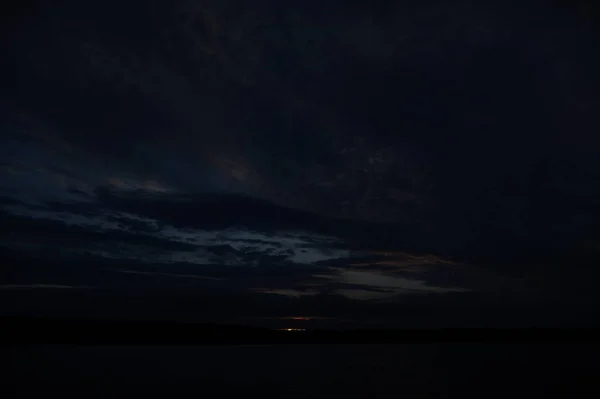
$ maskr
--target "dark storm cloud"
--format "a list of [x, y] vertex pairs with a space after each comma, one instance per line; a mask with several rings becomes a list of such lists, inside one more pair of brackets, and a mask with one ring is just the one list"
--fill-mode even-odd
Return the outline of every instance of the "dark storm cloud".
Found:
[[[78, 259], [90, 267], [96, 264], [120, 274], [136, 275], [140, 278], [165, 278], [165, 290], [170, 290], [172, 279], [212, 279], [216, 281], [227, 280], [227, 288], [221, 287], [220, 292], [269, 292], [293, 296], [339, 293], [364, 299], [373, 298], [373, 293], [390, 296], [418, 291], [435, 293], [455, 290], [461, 281], [444, 283], [448, 288], [430, 285], [424, 280], [408, 276], [392, 276], [374, 268], [366, 272], [346, 271], [350, 262], [375, 257], [352, 252], [351, 246], [346, 248], [341, 238], [298, 229], [299, 225], [283, 218], [281, 225], [273, 215], [287, 215], [282, 208], [262, 202], [256, 208], [256, 201], [235, 196], [201, 197], [205, 200], [200, 207], [181, 207], [182, 197], [172, 194], [146, 193], [145, 198], [136, 197], [135, 203], [162, 210], [161, 214], [124, 212], [115, 201], [129, 198], [130, 193], [110, 193], [111, 201], [97, 203], [87, 202], [70, 204], [53, 201], [40, 205], [25, 205], [8, 207], [4, 215], [9, 227], [14, 225], [13, 234], [4, 245], [15, 249], [27, 247], [48, 256]], [[237, 204], [246, 202], [245, 214], [250, 210], [253, 217], [235, 222], [215, 212], [215, 204], [219, 210], [226, 202], [226, 209], [235, 209], [228, 200]], [[198, 218], [188, 220], [183, 230], [166, 215], [179, 211], [184, 215], [193, 214]], [[205, 223], [206, 215], [226, 223], [216, 226]], [[137, 264], [120, 264], [127, 259], [137, 260]], [[336, 259], [346, 266], [334, 267]], [[199, 197], [190, 203], [199, 205]], [[268, 229], [264, 221], [270, 221], [272, 225]], [[299, 211], [288, 211], [293, 215]], [[312, 216], [317, 220], [323, 217]]]
[[305, 221], [305, 218], [312, 218], [310, 213], [273, 206], [268, 202], [240, 196], [213, 194], [185, 194], [180, 196], [140, 195], [123, 195], [105, 188], [100, 188], [95, 191], [102, 202], [113, 208], [153, 217], [178, 227], [191, 227], [209, 229], [220, 229], [234, 225], [246, 226], [251, 225], [258, 228], [262, 225], [266, 229], [273, 227], [294, 227], [301, 228], [312, 221]]
[[[120, 244], [139, 245], [166, 250], [179, 250], [183, 251], [196, 249], [194, 245], [138, 234], [134, 231], [128, 231], [119, 227], [115, 228], [99, 228], [100, 226], [89, 224], [85, 218], [71, 218], [67, 221], [60, 216], [50, 219], [24, 215], [17, 215], [3, 211], [0, 215], [5, 231], [11, 234], [3, 238], [15, 242], [25, 242], [40, 243], [45, 246], [59, 248], [63, 246], [68, 247], [85, 249], [92, 245], [102, 245], [107, 246]], [[71, 220], [78, 220], [80, 223], [72, 223]]]
[[5, 196], [1, 196], [0, 199], [0, 204], [5, 205], [18, 205], [22, 203], [18, 200], [17, 199]]
[[[514, 263], [509, 268], [507, 264], [465, 263], [427, 253], [401, 252], [390, 250], [386, 243], [365, 238], [356, 232], [369, 227], [371, 237], [379, 237], [378, 225], [336, 220], [280, 207], [269, 203], [235, 195], [185, 195], [150, 192], [133, 192], [102, 189], [97, 202], [64, 203], [51, 201], [42, 205], [7, 208], [21, 216], [6, 215], [15, 227], [12, 242], [42, 243], [44, 247], [62, 246], [80, 254], [85, 253], [110, 259], [131, 258], [150, 263], [134, 272], [140, 275], [159, 276], [164, 272], [182, 275], [205, 274], [212, 268], [211, 264], [236, 268], [208, 274], [228, 278], [229, 290], [236, 292], [250, 289], [295, 296], [334, 292], [365, 299], [422, 292], [438, 293], [465, 290], [485, 292], [509, 299], [530, 300], [547, 296], [559, 279], [556, 273], [548, 271], [548, 256], [540, 258], [529, 257], [528, 264]], [[577, 281], [586, 274], [571, 273], [570, 282], [562, 287], [563, 292], [583, 288]], [[176, 265], [168, 271], [151, 271], [149, 264]], [[509, 247], [506, 254], [494, 254], [500, 259], [514, 254]], [[581, 268], [576, 257], [568, 259]], [[256, 269], [248, 273], [244, 268]], [[180, 269], [187, 263], [185, 272]]]
[[207, 276], [237, 281], [229, 291], [259, 289], [289, 295], [340, 291], [363, 298], [413, 291], [476, 290], [503, 294], [539, 280], [544, 292], [590, 291], [594, 266], [600, 258], [600, 164], [597, 158], [600, 60], [595, 49], [598, 38], [594, 14], [574, 6], [546, 7], [540, 2], [380, 2], [375, 5], [347, 0], [324, 5], [316, 2], [236, 1], [66, 1], [55, 4], [32, 1], [3, 21], [0, 47], [7, 61], [0, 66], [0, 193], [3, 197], [3, 230], [12, 230], [12, 243], [97, 251], [90, 256], [139, 259], [139, 269], [128, 265], [114, 266], [130, 279], [166, 278], [163, 271], [144, 269], [154, 262], [185, 268], [176, 275], [195, 275], [188, 267], [245, 267], [211, 272]]
[[[264, 1], [248, 9], [239, 3], [177, 1], [168, 5], [157, 2], [120, 4], [116, 14], [113, 2], [92, 2], [84, 7], [68, 2], [47, 11], [54, 19], [31, 13], [21, 15], [24, 21], [41, 26], [38, 31], [12, 26], [23, 44], [11, 49], [31, 84], [18, 79], [21, 101], [29, 104], [35, 96], [51, 117], [70, 125], [69, 141], [129, 165], [140, 172], [161, 174], [190, 190], [194, 170], [212, 165], [224, 174], [211, 182], [225, 188], [235, 183], [239, 189], [286, 204], [345, 216], [380, 220], [413, 221], [422, 229], [444, 227], [467, 240], [477, 226], [463, 225], [472, 208], [492, 206], [476, 199], [503, 176], [514, 177], [543, 154], [585, 149], [580, 140], [564, 144], [567, 114], [563, 91], [569, 89], [578, 101], [593, 104], [592, 93], [583, 87], [597, 81], [582, 66], [598, 62], [586, 51], [576, 52], [568, 43], [592, 43], [593, 31], [583, 16], [574, 11], [566, 15], [541, 7], [536, 8], [535, 30], [529, 15], [511, 4], [477, 5], [469, 2], [374, 6], [340, 3], [325, 10], [314, 4], [279, 5]], [[53, 83], [44, 74], [52, 75], [63, 93], [50, 108], [41, 94], [50, 94]], [[583, 141], [593, 140], [589, 127], [577, 126], [576, 133]], [[192, 168], [174, 167], [174, 159]], [[58, 109], [78, 110], [64, 116]], [[81, 95], [82, 88], [97, 95]], [[38, 95], [26, 96], [28, 87]], [[447, 213], [460, 214], [449, 221]], [[504, 154], [510, 154], [509, 170]]]
[[[20, 39], [20, 45], [7, 47], [19, 72], [6, 95], [12, 106], [33, 114], [48, 151], [62, 148], [89, 159], [82, 165], [61, 159], [63, 173], [34, 156], [18, 156], [20, 162], [35, 158], [37, 174], [19, 177], [30, 192], [37, 184], [44, 193], [80, 183], [135, 188], [175, 189], [183, 192], [237, 190], [284, 205], [348, 218], [398, 222], [397, 226], [379, 228], [375, 242], [425, 251], [507, 253], [505, 247], [545, 249], [563, 245], [565, 250], [593, 234], [599, 218], [591, 199], [600, 196], [596, 184], [600, 168], [589, 150], [596, 147], [589, 108], [594, 107], [593, 88], [597, 82], [586, 66], [598, 64], [590, 51], [578, 51], [569, 43], [591, 44], [595, 33], [576, 11], [564, 15], [538, 6], [534, 31], [530, 16], [509, 4], [477, 5], [471, 3], [371, 6], [341, 3], [324, 10], [311, 4], [278, 5], [265, 1], [248, 9], [235, 2], [128, 3], [117, 7], [111, 1], [77, 5], [69, 1], [43, 13], [23, 13], [6, 27]], [[206, 226], [247, 218], [244, 204], [230, 204], [241, 211], [219, 223], [206, 219]], [[190, 215], [165, 215], [172, 223], [187, 223]], [[285, 217], [302, 227], [308, 223], [289, 213]], [[78, 177], [67, 177], [64, 172], [87, 171]], [[47, 154], [53, 163], [60, 156]], [[163, 212], [144, 208], [140, 212]]]
[[[339, 238], [320, 235], [313, 232], [300, 230], [297, 225], [279, 224], [252, 223], [257, 217], [269, 220], [273, 213], [264, 212], [240, 223], [236, 223], [215, 211], [214, 205], [221, 209], [223, 200], [243, 203], [243, 198], [222, 196], [206, 196], [196, 209], [190, 206], [181, 209], [181, 198], [176, 195], [162, 195], [158, 200], [155, 194], [146, 193], [146, 197], [133, 202], [141, 206], [145, 205], [163, 211], [159, 214], [140, 212], [126, 212], [113, 201], [62, 202], [50, 201], [39, 204], [30, 204], [16, 200], [11, 204], [7, 202], [3, 212], [4, 224], [13, 235], [4, 237], [13, 241], [21, 239], [47, 246], [59, 244], [74, 248], [90, 249], [101, 244], [104, 251], [122, 251], [136, 245], [144, 247], [155, 255], [157, 250], [179, 251], [181, 256], [185, 256], [185, 252], [196, 252], [189, 257], [223, 259], [231, 262], [251, 265], [262, 264], [276, 264], [285, 261], [308, 263], [343, 255], [345, 251], [336, 248], [325, 252], [320, 248], [341, 243]], [[172, 213], [183, 219], [194, 213], [197, 219], [191, 218], [182, 229], [174, 218], [165, 216]], [[262, 202], [263, 209], [278, 212], [279, 208]], [[217, 226], [212, 223], [205, 223], [208, 218], [214, 221], [223, 218]], [[114, 197], [130, 196], [131, 192]], [[249, 200], [250, 210], [254, 201]], [[172, 201], [163, 202], [166, 198]]]

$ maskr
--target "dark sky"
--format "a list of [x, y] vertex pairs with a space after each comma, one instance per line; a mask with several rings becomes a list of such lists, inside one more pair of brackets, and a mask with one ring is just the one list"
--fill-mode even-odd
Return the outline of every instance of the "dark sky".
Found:
[[191, 308], [185, 317], [201, 319], [207, 315], [195, 307], [196, 301], [210, 301], [221, 315], [241, 313], [241, 303], [253, 303], [253, 311], [267, 315], [321, 311], [329, 317], [350, 317], [360, 312], [376, 314], [382, 321], [398, 317], [398, 306], [419, 318], [419, 309], [504, 307], [520, 308], [552, 305], [551, 309], [595, 307], [600, 253], [600, 90], [599, 13], [591, 1], [336, 1], [323, 1], [66, 0], [16, 2], [2, 7], [0, 85], [0, 198], [2, 204], [0, 244], [6, 260], [1, 268], [0, 291], [25, 305], [27, 298], [90, 292], [103, 296], [184, 297], [173, 309]]

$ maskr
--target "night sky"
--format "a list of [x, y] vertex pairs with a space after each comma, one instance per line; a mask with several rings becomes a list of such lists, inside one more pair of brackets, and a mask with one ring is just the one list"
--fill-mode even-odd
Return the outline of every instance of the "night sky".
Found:
[[600, 300], [598, 288], [600, 249], [600, 14], [591, 1], [395, 1], [63, 0], [59, 1], [23, 1], [1, 6], [0, 121], [0, 292], [2, 313], [102, 315], [131, 317], [240, 320], [299, 316], [389, 323], [459, 325], [473, 319], [487, 324], [588, 322]]

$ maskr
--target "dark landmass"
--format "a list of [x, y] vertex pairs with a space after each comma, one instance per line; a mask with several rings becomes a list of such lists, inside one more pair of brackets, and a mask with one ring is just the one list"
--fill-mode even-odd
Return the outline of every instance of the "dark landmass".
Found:
[[75, 320], [5, 317], [0, 319], [1, 330], [0, 339], [4, 344], [18, 343], [37, 344], [43, 343], [64, 344], [161, 344], [178, 345], [182, 344], [223, 345], [240, 344], [244, 345], [299, 344], [305, 343], [322, 344], [395, 344], [418, 343], [486, 342], [508, 343], [515, 342], [537, 343], [568, 342], [600, 342], [600, 329], [562, 328], [502, 329], [467, 328], [457, 329], [397, 329], [305, 330], [294, 328], [273, 329], [258, 327], [219, 324], [147, 321], [97, 320]]

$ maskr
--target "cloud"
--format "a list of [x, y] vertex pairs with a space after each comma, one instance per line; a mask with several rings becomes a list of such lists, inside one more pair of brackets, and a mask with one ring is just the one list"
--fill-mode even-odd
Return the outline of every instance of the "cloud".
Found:
[[223, 278], [210, 277], [193, 274], [187, 274], [167, 273], [153, 272], [149, 271], [129, 270], [124, 270], [116, 269], [113, 271], [120, 273], [138, 274], [142, 275], [155, 276], [161, 276], [179, 278], [203, 279], [215, 281], [223, 281]]
[[293, 297], [312, 296], [317, 295], [321, 292], [317, 290], [301, 290], [297, 289], [275, 288], [270, 289], [264, 288], [254, 288], [249, 290], [252, 292], [281, 295]]
[[60, 289], [58, 290], [67, 289], [90, 289], [94, 287], [80, 286], [73, 286], [54, 284], [4, 284], [0, 286], [0, 290], [18, 290], [41, 289]]
[[[596, 36], [585, 24], [572, 25], [576, 19], [539, 6], [536, 19], [508, 5], [491, 8], [487, 5], [465, 6], [457, 13], [453, 7], [424, 4], [409, 10], [393, 6], [383, 9], [334, 7], [325, 15], [313, 12], [313, 5], [286, 5], [275, 13], [268, 6], [228, 13], [217, 1], [203, 4], [182, 0], [167, 4], [133, 2], [128, 8], [111, 1], [93, 5], [90, 13], [68, 4], [52, 9], [40, 3], [40, 12], [25, 15], [7, 28], [21, 44], [3, 43], [10, 65], [5, 74], [8, 101], [14, 109], [1, 143], [2, 159], [21, 176], [2, 176], [6, 191], [18, 190], [24, 197], [77, 195], [66, 186], [86, 193], [102, 184], [116, 190], [189, 193], [222, 191], [243, 193], [281, 205], [348, 219], [393, 222], [396, 226], [351, 229], [344, 234], [366, 246], [377, 245], [414, 251], [494, 259], [498, 252], [509, 262], [535, 247], [534, 258], [553, 247], [568, 250], [593, 234], [599, 218], [591, 200], [597, 196], [598, 163], [591, 149], [598, 146], [590, 111], [573, 111], [594, 103], [592, 94], [599, 81], [587, 66], [599, 63], [585, 51], [574, 54], [572, 43], [592, 45]], [[247, 213], [266, 214], [246, 201], [232, 201], [220, 209], [242, 207], [227, 219], [214, 204], [207, 206], [218, 214], [194, 216], [196, 197], [179, 203], [181, 212], [120, 200], [119, 207], [141, 207], [137, 211], [179, 226], [218, 228], [229, 223], [259, 225]], [[281, 225], [317, 228], [331, 235], [345, 229], [301, 213], [271, 212]], [[553, 165], [547, 176], [562, 176], [554, 182], [541, 179], [546, 164]], [[412, 22], [416, 17], [434, 20], [436, 29]], [[130, 20], [137, 21], [135, 33], [129, 27]], [[558, 28], [561, 41], [553, 40]], [[540, 87], [553, 88], [541, 94]]]
[[172, 189], [165, 187], [160, 183], [154, 180], [137, 181], [133, 180], [126, 180], [119, 178], [110, 178], [106, 181], [110, 187], [117, 190], [128, 191], [139, 191], [161, 193], [167, 193], [172, 191]]
[[119, 224], [108, 221], [101, 212], [95, 216], [90, 216], [66, 213], [54, 213], [48, 210], [29, 209], [21, 205], [13, 207], [5, 207], [0, 216], [3, 222], [3, 226], [11, 231], [11, 236], [2, 238], [4, 243], [29, 243], [42, 248], [62, 248], [66, 251], [71, 250], [90, 250], [101, 249], [110, 251], [129, 245], [151, 248], [155, 251], [160, 250], [187, 251], [196, 249], [196, 246], [182, 242], [178, 242], [122, 228]]
[[[169, 310], [189, 309], [193, 315], [202, 296], [220, 296], [218, 301], [207, 299], [205, 308], [228, 307], [243, 314], [246, 302], [268, 309], [296, 305], [300, 309], [350, 314], [354, 312], [407, 315], [386, 306], [390, 303], [470, 303], [546, 301], [597, 303], [600, 230], [600, 164], [596, 153], [600, 143], [597, 115], [600, 61], [594, 54], [599, 33], [579, 11], [538, 6], [524, 7], [503, 2], [454, 5], [423, 2], [410, 8], [389, 3], [380, 7], [343, 3], [324, 9], [314, 2], [288, 2], [275, 8], [263, 2], [244, 8], [218, 0], [128, 1], [107, 0], [79, 6], [76, 2], [40, 3], [3, 24], [0, 109], [0, 250], [14, 267], [1, 266], [2, 282], [18, 285], [98, 286], [124, 294], [145, 293], [188, 296]], [[426, 311], [414, 310], [417, 318], [429, 317]], [[238, 298], [225, 306], [225, 296]]]
[[389, 299], [393, 297], [393, 291], [379, 291], [364, 289], [341, 289], [336, 292], [346, 297], [351, 299], [364, 300], [376, 300]]
[[376, 273], [368, 272], [346, 271], [347, 272], [342, 272], [340, 278], [342, 282], [359, 285], [372, 286], [384, 289], [393, 289], [399, 292], [406, 291], [410, 292], [419, 291], [441, 292], [450, 291], [463, 291], [457, 289], [453, 290], [445, 289], [428, 285], [425, 281], [403, 278]]
[[[203, 278], [228, 281], [228, 290], [303, 295], [330, 292], [349, 296], [354, 292], [361, 298], [394, 298], [399, 295], [414, 293], [438, 294], [461, 291], [499, 292], [514, 289], [520, 282], [449, 259], [426, 253], [418, 254], [401, 251], [367, 249], [354, 246], [352, 233], [348, 236], [348, 225], [336, 226], [334, 222], [326, 218], [235, 195], [184, 195], [173, 193], [149, 193], [139, 196], [121, 192], [101, 191], [99, 197], [91, 202], [47, 202], [42, 205], [15, 204], [5, 207], [3, 217], [14, 229], [13, 237], [2, 244], [6, 247], [51, 251], [61, 248], [61, 257], [69, 256], [86, 262], [102, 260], [113, 271], [164, 278]], [[135, 260], [142, 263], [134, 268], [117, 266], [121, 260]], [[367, 294], [362, 291], [370, 291], [377, 294]], [[326, 230], [338, 235], [325, 234]]]

